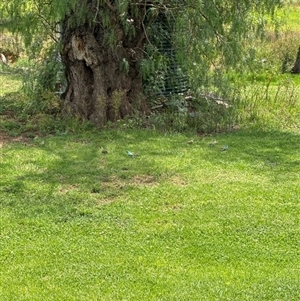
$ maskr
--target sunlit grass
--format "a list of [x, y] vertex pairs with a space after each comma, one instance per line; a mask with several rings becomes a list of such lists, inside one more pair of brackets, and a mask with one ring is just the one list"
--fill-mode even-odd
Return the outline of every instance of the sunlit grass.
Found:
[[300, 29], [299, 21], [300, 7], [300, 2], [298, 1], [296, 1], [292, 4], [284, 7], [279, 14], [281, 14], [283, 19], [284, 19], [284, 28], [292, 32], [298, 32]]
[[[1, 246], [0, 251], [2, 288], [0, 295], [1, 299], [32, 300], [159, 300], [299, 300], [298, 246], [299, 228], [299, 136], [292, 133], [244, 131], [208, 137], [178, 135], [162, 135], [152, 131], [112, 130], [99, 133], [89, 131], [76, 135], [42, 138], [4, 145], [1, 150]], [[126, 150], [140, 154], [136, 157], [127, 157]], [[220, 150], [225, 143], [229, 146], [227, 151]], [[214, 139], [218, 140], [215, 146], [209, 146]], [[193, 137], [193, 143], [187, 143]]]
[[285, 75], [267, 77], [269, 75], [258, 75], [257, 80], [253, 79], [246, 84], [240, 90], [240, 98], [235, 105], [238, 107], [238, 114], [241, 124], [251, 124], [263, 129], [270, 129], [274, 128], [283, 130], [288, 128], [299, 132], [300, 125], [299, 121], [300, 107], [299, 80], [297, 76]]
[[19, 75], [7, 74], [6, 73], [8, 72], [4, 71], [1, 71], [1, 68], [0, 70], [0, 97], [8, 93], [14, 92], [18, 90], [22, 87], [22, 83]]

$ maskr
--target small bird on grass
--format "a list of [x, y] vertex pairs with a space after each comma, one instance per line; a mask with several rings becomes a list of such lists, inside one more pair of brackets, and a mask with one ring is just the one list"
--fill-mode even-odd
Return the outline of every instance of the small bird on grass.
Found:
[[209, 145], [212, 147], [213, 147], [217, 144], [217, 140], [216, 139], [212, 141]]
[[194, 143], [194, 139], [192, 139], [188, 141], [187, 144], [193, 144]]
[[140, 155], [137, 153], [132, 153], [131, 151], [127, 150], [126, 153], [128, 157], [137, 157]]
[[135, 155], [130, 151], [128, 149], [126, 152], [127, 156], [132, 157]]
[[221, 151], [227, 151], [228, 149], [228, 145], [224, 145], [221, 149]]

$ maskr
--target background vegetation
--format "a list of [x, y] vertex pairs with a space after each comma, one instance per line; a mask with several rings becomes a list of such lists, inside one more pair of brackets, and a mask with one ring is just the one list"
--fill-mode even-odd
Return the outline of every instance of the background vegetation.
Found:
[[[209, 90], [209, 86], [198, 91], [194, 91], [192, 103], [181, 96], [173, 96], [167, 99], [153, 98], [153, 107], [159, 107], [145, 120], [135, 118], [125, 121], [130, 126], [147, 126], [157, 129], [166, 129], [172, 131], [192, 130], [203, 133], [221, 131], [243, 126], [256, 125], [263, 128], [276, 126], [282, 128], [299, 126], [298, 114], [299, 106], [298, 76], [289, 74], [295, 59], [299, 42], [297, 38], [299, 27], [297, 23], [297, 16], [299, 12], [299, 6], [294, 3], [275, 12], [276, 16], [275, 21], [267, 20], [267, 26], [264, 35], [264, 39], [250, 39], [245, 46], [253, 57], [250, 61], [246, 58], [240, 69], [230, 70], [221, 76], [216, 72], [211, 79], [213, 84]], [[1, 101], [4, 112], [7, 105], [20, 107], [15, 112], [16, 117], [9, 121], [9, 126], [4, 125], [7, 114], [2, 116], [2, 127], [7, 127], [11, 134], [19, 135], [23, 131], [28, 132], [41, 131], [46, 132], [64, 131], [68, 125], [64, 125], [60, 113], [62, 103], [58, 96], [54, 94], [53, 90], [57, 91], [58, 76], [61, 66], [57, 57], [57, 50], [52, 48], [43, 52], [35, 59], [29, 61], [21, 42], [10, 36], [7, 31], [3, 31], [0, 50], [7, 53], [9, 48], [12, 53], [9, 57], [11, 62], [18, 60], [9, 67], [1, 65], [3, 86], [1, 93], [5, 95]], [[191, 68], [189, 78], [197, 80], [202, 73], [200, 63], [198, 68]], [[8, 96], [9, 91], [17, 91], [20, 84], [17, 80], [22, 79], [22, 91]], [[27, 126], [18, 126], [18, 119], [22, 122], [26, 122]], [[21, 106], [19, 101], [11, 101], [14, 99], [21, 100]], [[193, 63], [192, 58], [186, 63]], [[155, 87], [152, 81], [150, 87]], [[200, 79], [199, 87], [203, 84]]]

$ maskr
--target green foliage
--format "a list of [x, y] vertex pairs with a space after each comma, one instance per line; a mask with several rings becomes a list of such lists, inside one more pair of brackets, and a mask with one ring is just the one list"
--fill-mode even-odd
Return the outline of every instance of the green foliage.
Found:
[[55, 39], [55, 32], [57, 28], [57, 22], [63, 20], [66, 15], [70, 16], [68, 26], [79, 26], [87, 22], [94, 26], [99, 23], [108, 29], [106, 38], [110, 46], [114, 45], [116, 25], [110, 15], [111, 10], [117, 10], [122, 24], [128, 36], [134, 36], [138, 27], [143, 26], [146, 30], [150, 29], [154, 19], [159, 13], [166, 13], [176, 28], [174, 35], [174, 42], [178, 47], [179, 52], [183, 50], [189, 55], [188, 65], [196, 63], [207, 68], [216, 61], [220, 64], [233, 65], [237, 63], [241, 57], [240, 50], [241, 40], [249, 30], [256, 32], [265, 22], [266, 13], [273, 13], [276, 5], [280, 4], [280, 0], [250, 1], [197, 1], [166, 1], [154, 2], [145, 6], [145, 1], [120, 1], [110, 4], [106, 1], [91, 1], [87, 3], [83, 0], [55, 0], [48, 4], [43, 1], [15, 1], [1, 4], [2, 10], [1, 20], [7, 20], [2, 25], [14, 32], [20, 32], [24, 38], [26, 45], [34, 44], [40, 47], [44, 46], [43, 40], [48, 36]]
[[141, 74], [143, 78], [144, 84], [144, 92], [153, 99], [160, 96], [165, 87], [165, 79], [168, 72], [167, 68], [168, 62], [168, 58], [163, 55], [158, 53], [157, 48], [152, 45], [149, 45], [145, 48], [147, 53], [147, 57], [140, 62], [140, 68]]
[[32, 69], [28, 70], [25, 74], [24, 81], [24, 88], [25, 92], [33, 97], [39, 97], [39, 94], [45, 91], [59, 92], [58, 84], [65, 86], [66, 84], [66, 80], [64, 76], [64, 72], [63, 68], [58, 51], [51, 49], [42, 57], [40, 61], [35, 60], [35, 65]]
[[[28, 86], [31, 81], [25, 82], [25, 89], [22, 83], [22, 78], [28, 76], [32, 71], [29, 67], [28, 62], [20, 62], [9, 70], [10, 72], [4, 75], [0, 73], [0, 82], [3, 88], [0, 91], [0, 132], [4, 132], [12, 136], [18, 136], [23, 135], [33, 137], [40, 135], [53, 134], [61, 134], [75, 131], [81, 128], [89, 128], [92, 126], [88, 123], [82, 123], [74, 118], [63, 116], [61, 112], [62, 101], [58, 95], [49, 90], [43, 90], [38, 85]], [[22, 66], [28, 66], [25, 70]]]
[[[120, 25], [124, 31], [125, 35], [122, 42], [129, 44], [136, 38], [138, 42], [143, 40], [147, 43], [143, 49], [144, 57], [139, 57], [137, 63], [145, 84], [145, 94], [152, 96], [149, 101], [149, 107], [166, 106], [163, 114], [168, 113], [178, 115], [178, 123], [184, 128], [191, 127], [200, 131], [228, 129], [235, 125], [238, 119], [239, 105], [244, 96], [239, 94], [239, 86], [240, 74], [251, 80], [260, 76], [265, 78], [272, 74], [287, 70], [291, 64], [296, 42], [295, 35], [278, 36], [272, 33], [274, 25], [274, 16], [278, 15], [276, 8], [282, 4], [280, 0], [250, 1], [156, 1], [145, 6], [145, 1], [113, 1], [55, 0], [49, 5], [43, 1], [19, 1], [13, 0], [8, 3], [1, 3], [1, 26], [22, 36], [28, 51], [35, 54], [46, 48], [45, 63], [32, 71], [25, 85], [26, 91], [32, 91], [39, 95], [43, 94], [42, 90], [53, 91], [57, 78], [57, 74], [62, 70], [58, 59], [53, 56], [53, 45], [50, 40], [57, 41], [58, 22], [69, 28], [77, 28], [88, 23], [92, 30], [98, 26], [106, 28], [102, 44], [116, 50], [120, 45], [115, 44], [120, 34]], [[178, 67], [171, 71], [182, 76], [187, 75], [189, 80], [189, 101], [182, 106], [181, 97], [157, 98], [165, 87], [175, 85], [167, 82], [170, 71], [170, 61], [176, 61]], [[120, 70], [125, 73], [129, 73], [131, 62], [120, 56]], [[172, 56], [163, 52], [160, 47], [162, 41], [168, 43], [173, 52]], [[38, 97], [35, 107], [44, 108], [49, 106]], [[157, 120], [165, 120], [164, 116], [157, 118], [157, 111], [150, 116]], [[228, 104], [229, 109], [218, 104], [215, 99]], [[266, 37], [266, 43], [258, 42], [257, 37]], [[167, 23], [156, 22], [162, 19]], [[174, 116], [169, 118], [171, 125]], [[206, 95], [214, 95], [212, 99]]]

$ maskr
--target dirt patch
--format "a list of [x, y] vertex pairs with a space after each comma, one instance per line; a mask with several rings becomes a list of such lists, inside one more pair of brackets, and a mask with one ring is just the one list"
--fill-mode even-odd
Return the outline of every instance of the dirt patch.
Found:
[[138, 185], [153, 186], [156, 184], [156, 181], [154, 177], [153, 176], [145, 175], [136, 175], [133, 179], [134, 184]]
[[0, 131], [0, 148], [4, 146], [6, 144], [16, 142], [27, 142], [29, 139], [27, 137], [21, 136], [16, 137], [12, 137], [4, 133], [1, 133]]
[[77, 189], [79, 188], [75, 185], [66, 185], [59, 187], [58, 192], [61, 194], [68, 194], [70, 192], [79, 190]]
[[178, 186], [184, 187], [187, 186], [187, 182], [182, 178], [179, 176], [175, 175], [170, 178], [170, 182], [175, 185]]

